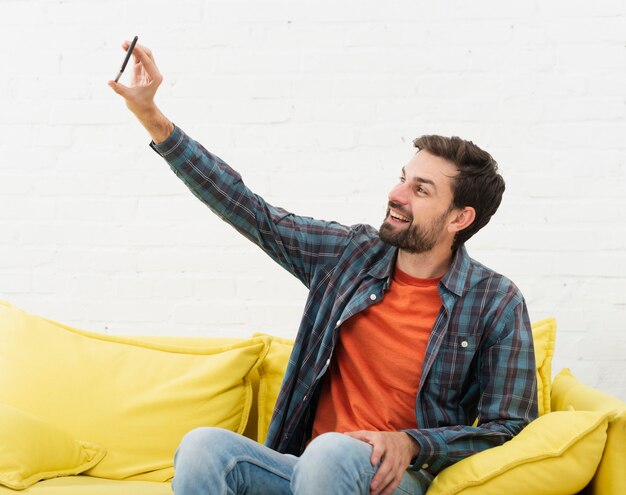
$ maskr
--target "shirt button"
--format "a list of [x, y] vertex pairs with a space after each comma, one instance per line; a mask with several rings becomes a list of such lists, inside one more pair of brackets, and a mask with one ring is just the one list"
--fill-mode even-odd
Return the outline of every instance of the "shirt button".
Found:
[[429, 468], [429, 464], [426, 463], [422, 465], [421, 468], [423, 469], [427, 469]]
[[462, 341], [461, 343], [461, 347], [466, 348], [468, 347], [468, 342], [466, 341]]
[[340, 326], [342, 322], [340, 321], [342, 320], [338, 320], [336, 324], [336, 326]]
[[376, 300], [377, 297], [376, 294], [372, 294], [371, 293], [370, 298], [372, 301]]
[[327, 366], [329, 366], [331, 361], [330, 358], [329, 358], [326, 363]]
[[306, 401], [307, 397], [307, 395], [304, 395], [303, 400], [304, 401]]

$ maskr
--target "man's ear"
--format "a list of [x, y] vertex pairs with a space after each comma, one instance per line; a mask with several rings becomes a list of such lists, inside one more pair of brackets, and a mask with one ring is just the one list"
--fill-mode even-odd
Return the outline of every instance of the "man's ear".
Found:
[[470, 226], [474, 221], [476, 217], [476, 213], [474, 208], [469, 206], [453, 210], [454, 215], [448, 225], [448, 232], [453, 233], [459, 232]]

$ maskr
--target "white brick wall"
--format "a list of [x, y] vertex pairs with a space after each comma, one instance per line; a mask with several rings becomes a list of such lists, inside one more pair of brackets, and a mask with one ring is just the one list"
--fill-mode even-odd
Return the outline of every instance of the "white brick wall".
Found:
[[514, 279], [526, 294], [533, 320], [555, 315], [559, 325], [554, 371], [568, 365], [583, 380], [626, 399], [626, 193], [626, 5], [623, 0], [520, 2], [447, 0], [437, 2], [354, 0], [218, 0], [150, 1], [78, 0], [0, 0], [0, 297], [29, 310], [87, 329], [119, 333], [247, 335], [255, 329], [291, 337], [298, 325], [306, 290], [201, 205], [148, 147], [148, 137], [105, 83], [114, 75], [124, 55], [118, 44], [135, 34], [154, 51], [165, 80], [157, 101], [169, 117], [239, 170], [249, 185], [271, 202], [303, 214], [350, 223], [381, 223], [387, 191], [412, 153], [411, 139], [423, 133], [455, 134], [472, 139], [495, 155], [509, 184], [502, 208], [491, 224], [469, 244], [473, 256]]

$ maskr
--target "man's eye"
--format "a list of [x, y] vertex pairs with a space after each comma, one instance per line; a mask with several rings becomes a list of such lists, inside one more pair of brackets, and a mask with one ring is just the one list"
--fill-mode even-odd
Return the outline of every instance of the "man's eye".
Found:
[[417, 186], [415, 189], [415, 192], [419, 194], [428, 194], [428, 191], [421, 186]]
[[400, 176], [399, 179], [400, 182], [403, 183], [405, 182], [405, 178], [404, 176]]

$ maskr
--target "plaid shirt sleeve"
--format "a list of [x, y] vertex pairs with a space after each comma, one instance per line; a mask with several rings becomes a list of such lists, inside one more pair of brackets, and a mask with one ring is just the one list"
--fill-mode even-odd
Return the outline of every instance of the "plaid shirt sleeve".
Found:
[[336, 258], [348, 241], [349, 228], [334, 222], [328, 222], [295, 215], [269, 204], [245, 186], [240, 175], [218, 157], [203, 148], [201, 144], [187, 136], [180, 128], [176, 127], [168, 139], [160, 144], [151, 143], [151, 147], [165, 159], [175, 173], [199, 199], [223, 220], [230, 224], [243, 235], [263, 249], [269, 256], [309, 287], [317, 266], [330, 258]]

